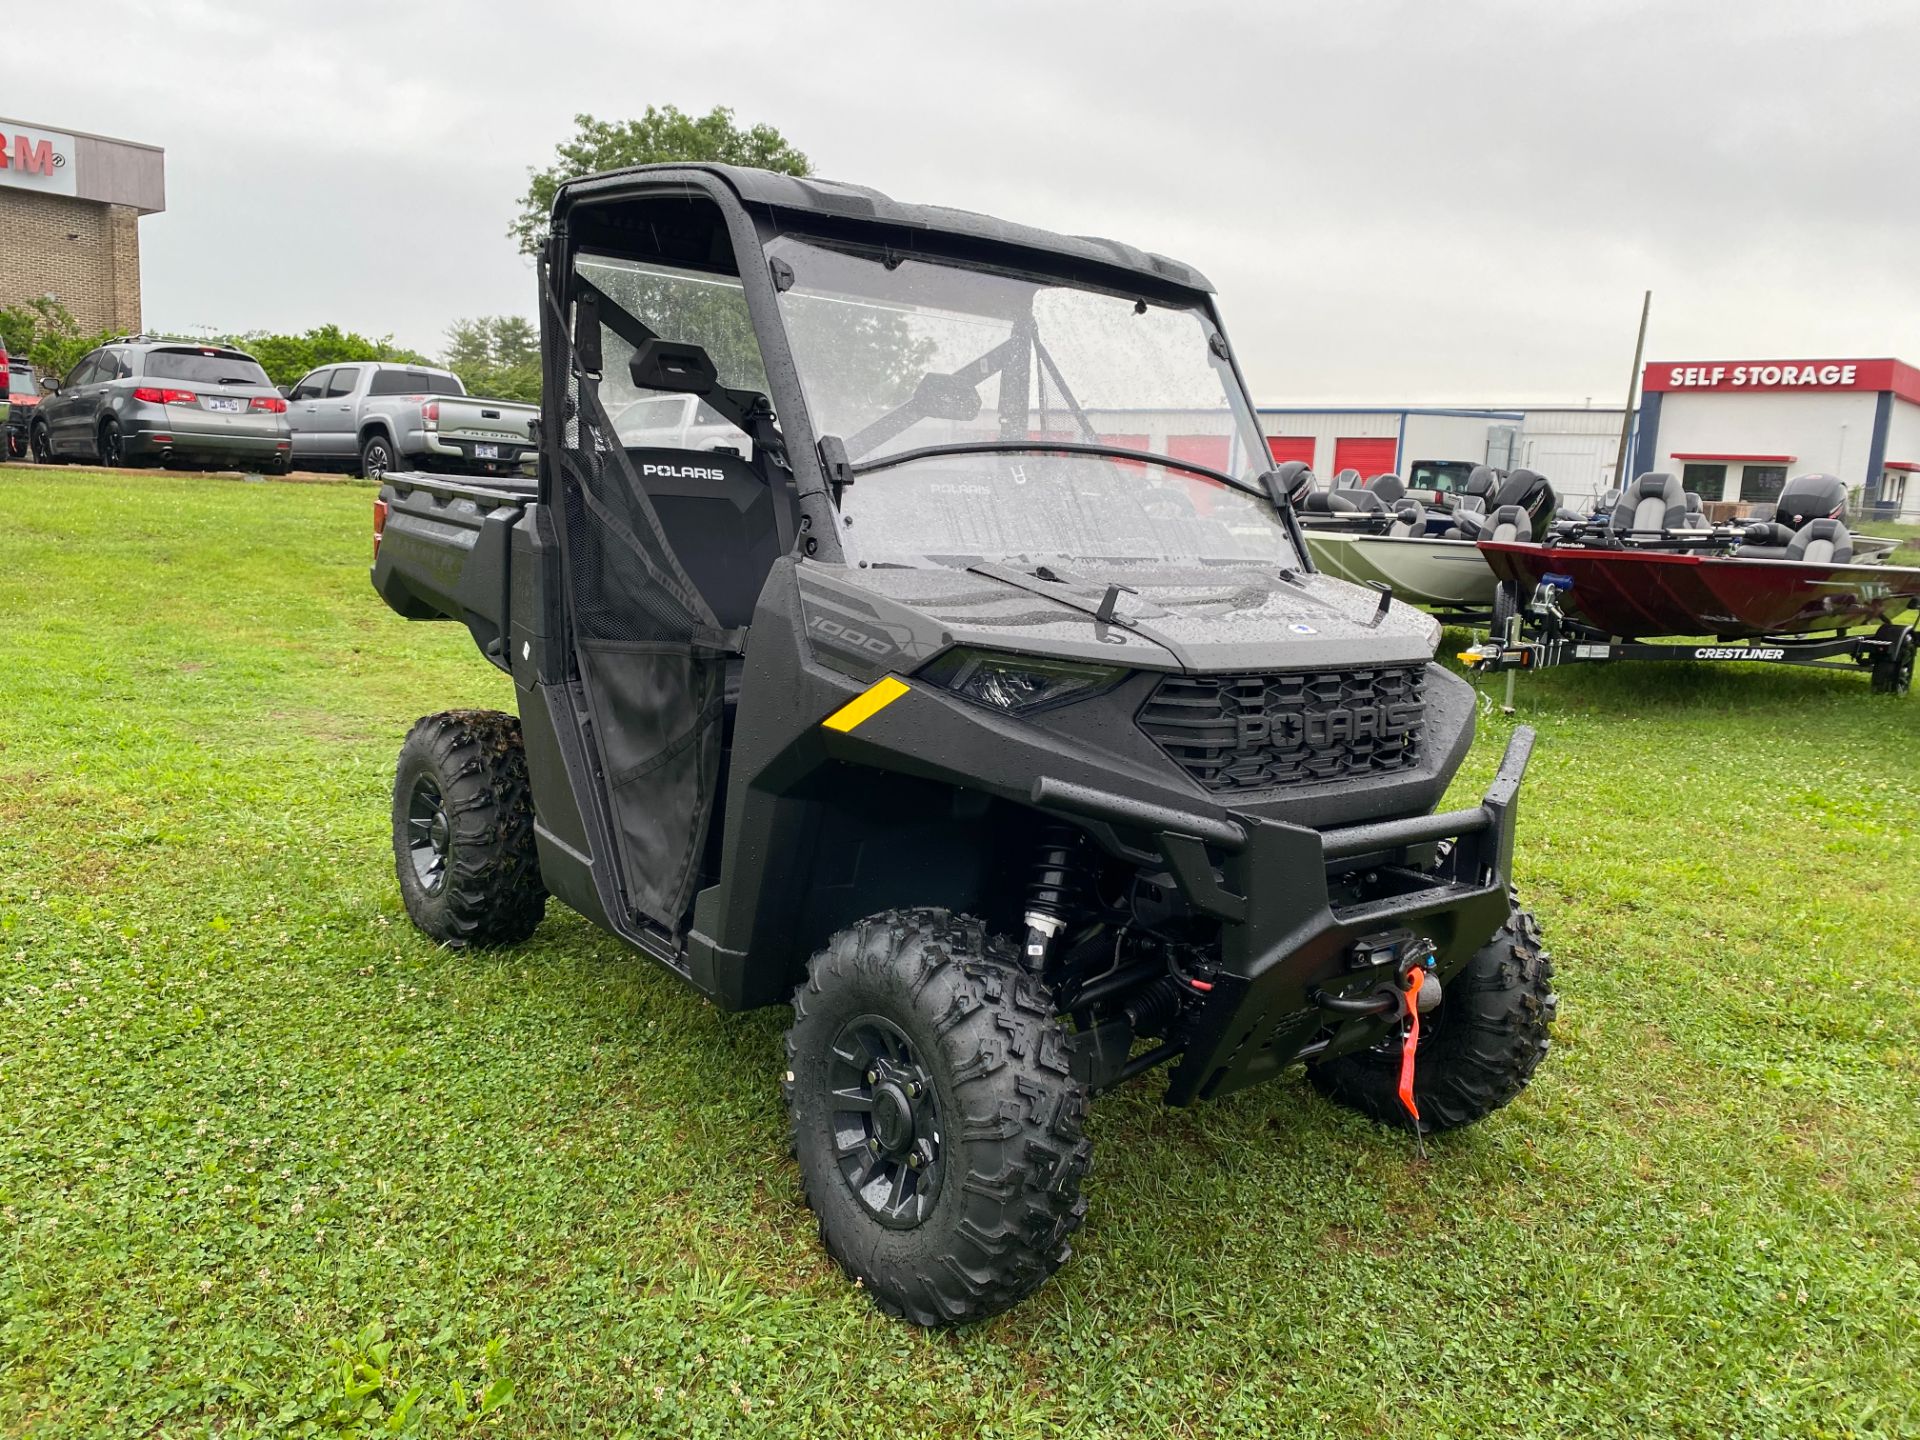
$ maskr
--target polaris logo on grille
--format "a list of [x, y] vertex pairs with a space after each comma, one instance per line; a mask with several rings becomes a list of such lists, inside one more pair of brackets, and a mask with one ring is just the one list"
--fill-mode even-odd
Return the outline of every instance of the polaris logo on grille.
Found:
[[1284, 748], [1306, 747], [1314, 750], [1366, 741], [1400, 741], [1409, 738], [1423, 719], [1423, 707], [1415, 702], [1325, 709], [1303, 713], [1295, 712], [1273, 717], [1265, 714], [1243, 715], [1236, 718], [1237, 746], [1243, 750], [1274, 744]]
[[684, 465], [659, 464], [645, 464], [642, 468], [642, 476], [657, 476], [662, 478], [720, 481], [725, 480], [725, 473], [722, 469]]

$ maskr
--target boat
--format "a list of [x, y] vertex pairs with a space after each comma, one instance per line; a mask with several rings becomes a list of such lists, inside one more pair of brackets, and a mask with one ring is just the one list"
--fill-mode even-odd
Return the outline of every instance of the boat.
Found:
[[1623, 492], [1611, 514], [1578, 524], [1555, 526], [1542, 544], [1487, 537], [1478, 546], [1499, 585], [1492, 608], [1498, 620], [1489, 642], [1462, 656], [1475, 668], [1512, 670], [1611, 659], [1741, 661], [1857, 667], [1872, 671], [1875, 689], [1903, 694], [1911, 687], [1916, 626], [1899, 618], [1920, 606], [1920, 567], [1888, 564], [1893, 542], [1853, 536], [1844, 523], [1846, 488], [1833, 475], [1798, 476], [1784, 487], [1771, 520], [1710, 526], [1703, 523], [1673, 476], [1657, 473], [1641, 476]]
[[1497, 579], [1478, 543], [1481, 536], [1532, 537], [1553, 514], [1553, 494], [1545, 481], [1531, 472], [1515, 471], [1489, 503], [1473, 495], [1451, 510], [1429, 509], [1406, 497], [1404, 483], [1392, 475], [1377, 476], [1361, 485], [1310, 494], [1299, 515], [1315, 568], [1350, 582], [1390, 588], [1395, 598], [1460, 622], [1483, 621], [1492, 615]]

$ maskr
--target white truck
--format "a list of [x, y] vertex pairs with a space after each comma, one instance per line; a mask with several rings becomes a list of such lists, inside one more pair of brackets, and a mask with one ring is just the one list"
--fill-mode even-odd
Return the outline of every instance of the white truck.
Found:
[[353, 362], [317, 368], [286, 391], [295, 468], [346, 468], [375, 479], [391, 471], [412, 469], [482, 475], [516, 473], [534, 457], [533, 423], [540, 412], [535, 405], [467, 396], [460, 378], [442, 369], [385, 362]]

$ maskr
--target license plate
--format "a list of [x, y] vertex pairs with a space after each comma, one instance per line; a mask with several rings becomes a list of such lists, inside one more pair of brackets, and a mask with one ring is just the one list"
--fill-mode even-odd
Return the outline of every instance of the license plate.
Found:
[[231, 398], [209, 397], [206, 402], [208, 408], [213, 411], [233, 413], [243, 411], [244, 403], [241, 399]]
[[473, 449], [473, 457], [479, 459], [496, 459], [500, 457], [500, 446], [491, 444], [474, 444]]

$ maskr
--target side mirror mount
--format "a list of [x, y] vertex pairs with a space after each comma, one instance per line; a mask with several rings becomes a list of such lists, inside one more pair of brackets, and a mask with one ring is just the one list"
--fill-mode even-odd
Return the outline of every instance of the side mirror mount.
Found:
[[1318, 482], [1308, 463], [1301, 461], [1290, 461], [1263, 473], [1261, 481], [1272, 503], [1278, 508], [1297, 508]]
[[914, 413], [921, 416], [964, 423], [977, 418], [982, 407], [976, 386], [951, 374], [939, 372], [929, 372], [923, 375], [916, 388], [911, 404]]

